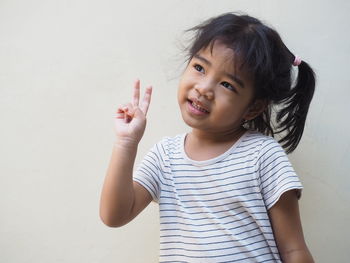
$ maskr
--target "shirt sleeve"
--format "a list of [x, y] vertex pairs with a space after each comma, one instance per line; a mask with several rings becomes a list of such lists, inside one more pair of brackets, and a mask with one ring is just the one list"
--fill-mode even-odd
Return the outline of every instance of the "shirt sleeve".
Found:
[[284, 150], [281, 146], [275, 139], [272, 138], [265, 141], [262, 146], [257, 163], [260, 185], [261, 192], [267, 209], [270, 209], [279, 199], [282, 194], [289, 190], [295, 189], [297, 190], [298, 200], [301, 196], [302, 185], [289, 160]]
[[161, 183], [162, 171], [162, 158], [160, 149], [162, 149], [161, 141], [153, 146], [145, 156], [137, 168], [133, 175], [133, 181], [137, 182], [143, 186], [151, 195], [154, 201], [158, 202], [160, 194]]

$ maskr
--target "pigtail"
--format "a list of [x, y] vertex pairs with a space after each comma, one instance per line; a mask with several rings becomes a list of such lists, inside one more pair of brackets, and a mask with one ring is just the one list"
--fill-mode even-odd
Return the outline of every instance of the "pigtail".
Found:
[[304, 129], [306, 118], [315, 88], [315, 74], [311, 67], [306, 62], [302, 61], [298, 67], [298, 73], [295, 86], [290, 91], [282, 102], [284, 106], [277, 114], [276, 119], [278, 126], [278, 133], [287, 133], [279, 141], [286, 150], [287, 153], [292, 152], [297, 146], [301, 139]]
[[[229, 13], [209, 20], [194, 28], [190, 29], [196, 32], [192, 46], [189, 49], [189, 58], [191, 58], [203, 48], [210, 46], [218, 39], [231, 48], [240, 61], [240, 69], [247, 72], [254, 80], [254, 85], [255, 99], [266, 101], [267, 106], [261, 114], [252, 119], [242, 122], [242, 126], [248, 129], [257, 131], [269, 136], [276, 137], [287, 153], [291, 153], [296, 148], [302, 137], [309, 107], [314, 93], [315, 85], [315, 74], [309, 65], [296, 56], [286, 47], [278, 33], [273, 29], [265, 25], [258, 19], [245, 15], [238, 15], [233, 13]], [[294, 86], [292, 80], [292, 65], [299, 69]]]

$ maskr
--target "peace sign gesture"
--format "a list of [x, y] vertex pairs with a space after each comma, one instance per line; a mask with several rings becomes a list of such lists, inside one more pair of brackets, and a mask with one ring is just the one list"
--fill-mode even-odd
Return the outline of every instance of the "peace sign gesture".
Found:
[[146, 117], [150, 102], [151, 98], [152, 90], [152, 86], [147, 87], [143, 98], [140, 104], [140, 81], [136, 80], [134, 84], [134, 89], [133, 94], [132, 103], [128, 103], [120, 106], [117, 110], [114, 120], [117, 139], [129, 141], [133, 143], [138, 143], [141, 139], [143, 135], [145, 129], [146, 123]]

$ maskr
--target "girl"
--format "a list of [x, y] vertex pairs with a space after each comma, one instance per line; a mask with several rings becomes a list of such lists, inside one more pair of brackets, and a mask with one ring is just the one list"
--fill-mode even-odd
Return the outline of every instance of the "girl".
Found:
[[[133, 175], [133, 170], [137, 147], [145, 128], [147, 110], [150, 102], [152, 87], [147, 87], [143, 98], [140, 103], [140, 82], [136, 80], [132, 103], [119, 107], [115, 119], [116, 140], [101, 195], [100, 217], [105, 224], [112, 227], [119, 227], [131, 221], [153, 200], [159, 203], [160, 221], [160, 262], [314, 262], [304, 240], [298, 207], [302, 186], [286, 155], [296, 148], [302, 136], [309, 105], [313, 95], [315, 83], [314, 73], [308, 64], [290, 52], [276, 31], [268, 27], [253, 17], [229, 13], [209, 20], [194, 28], [196, 35], [190, 48], [188, 64], [179, 82], [178, 101], [183, 119], [193, 129], [190, 133], [164, 138], [151, 149]], [[298, 67], [297, 80], [292, 81], [292, 66]], [[277, 134], [280, 138], [278, 142], [272, 137]]]

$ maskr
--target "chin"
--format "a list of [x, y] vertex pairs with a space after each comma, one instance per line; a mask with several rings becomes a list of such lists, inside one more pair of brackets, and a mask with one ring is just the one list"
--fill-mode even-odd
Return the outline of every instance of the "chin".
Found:
[[188, 116], [187, 117], [185, 112], [184, 114], [182, 110], [181, 112], [181, 115], [183, 120], [185, 124], [191, 127], [193, 126], [193, 121], [191, 121], [191, 120]]
[[191, 128], [194, 129], [198, 129], [203, 130], [206, 128], [202, 126], [204, 125], [201, 125], [194, 120], [186, 116], [182, 115], [182, 118], [185, 124]]

